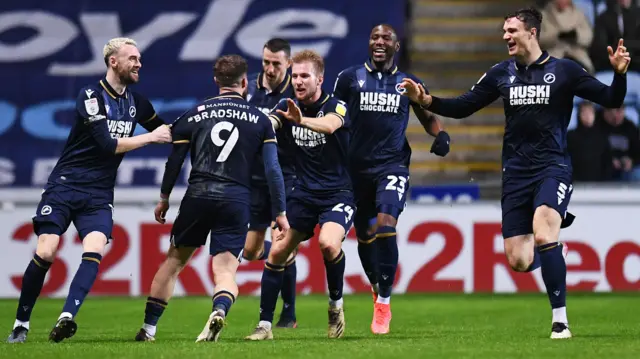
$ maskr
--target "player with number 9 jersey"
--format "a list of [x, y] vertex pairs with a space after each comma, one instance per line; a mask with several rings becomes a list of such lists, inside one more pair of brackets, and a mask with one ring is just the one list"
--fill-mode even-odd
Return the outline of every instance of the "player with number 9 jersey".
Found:
[[161, 198], [155, 209], [156, 221], [163, 223], [169, 206], [168, 199], [187, 154], [190, 148], [192, 168], [189, 179], [189, 184], [171, 231], [171, 244], [165, 261], [155, 275], [146, 307], [144, 324], [136, 336], [137, 341], [154, 341], [157, 322], [173, 291], [176, 277], [197, 248], [205, 244], [210, 233], [209, 249], [215, 290], [213, 298], [213, 309], [202, 332], [195, 341], [217, 341], [220, 333], [224, 326], [226, 316], [238, 293], [238, 288], [235, 278], [250, 221], [251, 171], [259, 152], [262, 154], [272, 204], [273, 218], [286, 234], [289, 226], [285, 214], [285, 192], [282, 171], [278, 163], [275, 133], [270, 120], [258, 109], [246, 101], [247, 83], [247, 61], [236, 54], [219, 57], [214, 67], [214, 78], [220, 90], [219, 95], [200, 103], [179, 117], [172, 125], [172, 134], [175, 145], [167, 163], [162, 183]]

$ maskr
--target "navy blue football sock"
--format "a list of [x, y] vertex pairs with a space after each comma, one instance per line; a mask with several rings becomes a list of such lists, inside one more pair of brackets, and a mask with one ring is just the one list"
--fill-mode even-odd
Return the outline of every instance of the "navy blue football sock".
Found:
[[396, 236], [396, 228], [389, 226], [383, 226], [378, 228], [376, 235], [376, 239], [378, 250], [379, 265], [380, 269], [379, 282], [379, 296], [385, 298], [390, 297], [396, 273], [398, 262], [398, 250]]
[[271, 249], [272, 243], [271, 241], [264, 241], [264, 246], [262, 255], [259, 258], [259, 260], [265, 260], [267, 259]]
[[67, 298], [63, 308], [63, 313], [70, 313], [74, 318], [81, 306], [89, 292], [97, 276], [100, 262], [102, 258], [101, 254], [90, 252], [85, 252], [82, 256], [82, 261], [71, 283]]
[[530, 272], [534, 270], [535, 270], [541, 266], [540, 255], [539, 250], [538, 248], [534, 248], [534, 256], [533, 261], [529, 267], [527, 268], [526, 272]]
[[147, 299], [145, 310], [144, 324], [150, 325], [152, 326], [156, 326], [166, 307], [168, 303], [160, 299], [149, 296]]
[[52, 263], [45, 261], [36, 254], [35, 253], [23, 275], [21, 292], [16, 315], [16, 319], [24, 322], [28, 322], [37, 299], [43, 286], [46, 274]]
[[541, 271], [542, 277], [545, 285], [552, 309], [566, 307], [566, 273], [567, 273], [565, 260], [562, 253], [562, 244], [557, 242], [542, 245], [538, 247], [540, 253]]
[[366, 238], [358, 238], [358, 253], [362, 266], [369, 281], [371, 285], [375, 287], [378, 283], [379, 274], [378, 263], [378, 251], [377, 247], [376, 238], [374, 234]]
[[225, 317], [228, 314], [232, 305], [235, 301], [235, 296], [231, 293], [227, 291], [223, 290], [222, 291], [215, 293], [213, 297], [213, 310], [221, 310], [225, 313]]
[[284, 266], [274, 265], [266, 261], [261, 282], [260, 314], [260, 321], [273, 322], [274, 313], [278, 296], [284, 277]]
[[283, 279], [281, 291], [281, 295], [283, 302], [283, 307], [281, 315], [281, 318], [285, 318], [293, 320], [296, 320], [295, 311], [297, 271], [295, 259], [289, 263], [285, 266]]
[[341, 299], [343, 295], [344, 277], [345, 268], [346, 264], [346, 258], [344, 252], [341, 250], [337, 257], [330, 261], [324, 260], [326, 271], [327, 281], [329, 292], [330, 299], [334, 301]]

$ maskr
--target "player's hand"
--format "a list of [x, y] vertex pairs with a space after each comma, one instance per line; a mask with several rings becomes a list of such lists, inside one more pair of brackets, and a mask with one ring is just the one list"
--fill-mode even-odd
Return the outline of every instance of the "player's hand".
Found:
[[621, 161], [619, 159], [615, 158], [612, 161], [613, 168], [616, 170], [620, 170], [622, 167]]
[[273, 230], [277, 230], [279, 231], [277, 235], [273, 236], [272, 237], [272, 241], [279, 241], [284, 239], [286, 235], [290, 228], [290, 226], [287, 218], [284, 214], [277, 217], [276, 217], [275, 221], [276, 223], [273, 229]]
[[166, 214], [170, 206], [169, 205], [168, 200], [160, 200], [156, 206], [154, 211], [155, 219], [158, 223], [163, 224], [165, 224], [166, 220]]
[[449, 153], [450, 149], [450, 137], [446, 131], [440, 131], [437, 135], [431, 147], [430, 152], [436, 154], [437, 156], [444, 157]]
[[300, 125], [302, 121], [302, 115], [301, 111], [292, 99], [287, 99], [287, 111], [283, 111], [279, 109], [275, 111], [284, 117], [288, 120], [297, 124]]
[[406, 89], [402, 95], [406, 96], [412, 101], [426, 107], [430, 106], [432, 101], [432, 97], [426, 93], [426, 91], [422, 85], [417, 83], [409, 78], [404, 78], [398, 87]]
[[619, 41], [617, 49], [614, 54], [612, 47], [610, 46], [607, 47], [610, 62], [615, 72], [622, 74], [626, 73], [631, 60], [630, 55], [623, 43], [625, 41], [621, 38]]
[[170, 127], [166, 125], [163, 125], [156, 128], [156, 129], [151, 132], [151, 142], [156, 143], [168, 143], [172, 142], [172, 137], [170, 129]]

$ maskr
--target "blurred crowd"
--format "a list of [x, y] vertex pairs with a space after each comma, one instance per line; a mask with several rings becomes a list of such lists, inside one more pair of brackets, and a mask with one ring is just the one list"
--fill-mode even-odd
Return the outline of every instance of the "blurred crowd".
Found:
[[536, 2], [543, 14], [542, 29], [540, 43], [553, 56], [561, 58], [569, 58], [577, 62], [603, 82], [609, 84], [613, 76], [606, 48], [611, 45], [615, 51], [619, 38], [624, 38], [624, 43], [632, 57], [628, 75], [628, 90], [624, 106], [618, 109], [606, 109], [579, 98], [575, 99], [572, 120], [569, 126], [568, 143], [574, 169], [574, 182], [633, 181], [640, 181], [640, 131], [638, 127], [638, 100], [637, 95], [640, 90], [640, 8], [637, 0], [547, 0]]

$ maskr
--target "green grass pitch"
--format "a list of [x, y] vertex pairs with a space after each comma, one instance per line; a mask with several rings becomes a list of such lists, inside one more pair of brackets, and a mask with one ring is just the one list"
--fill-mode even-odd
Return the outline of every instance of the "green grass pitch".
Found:
[[[297, 306], [299, 328], [295, 329], [274, 329], [274, 342], [246, 342], [242, 338], [251, 332], [258, 320], [258, 297], [240, 297], [232, 309], [219, 343], [194, 343], [195, 339], [203, 327], [211, 309], [211, 299], [204, 297], [176, 298], [172, 300], [160, 321], [155, 343], [139, 343], [132, 340], [143, 321], [145, 298], [88, 298], [77, 317], [78, 331], [74, 337], [59, 344], [49, 343], [46, 338], [63, 305], [63, 300], [42, 299], [34, 309], [28, 343], [16, 345], [0, 344], [0, 358], [48, 359], [165, 358], [191, 359], [196, 358], [278, 358], [392, 359], [417, 358], [607, 358], [640, 358], [640, 294], [593, 294], [569, 295], [568, 312], [574, 339], [556, 341], [549, 339], [551, 324], [550, 310], [545, 294], [509, 295], [395, 295], [392, 299], [393, 318], [390, 335], [374, 337], [369, 328], [372, 312], [371, 296], [359, 295], [345, 297], [346, 330], [344, 339], [332, 340], [326, 338], [327, 316], [327, 299], [323, 296], [299, 296]], [[0, 316], [4, 324], [3, 340], [8, 335], [14, 318], [17, 300], [0, 300]], [[276, 320], [280, 309], [279, 301]]]

